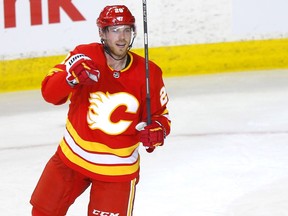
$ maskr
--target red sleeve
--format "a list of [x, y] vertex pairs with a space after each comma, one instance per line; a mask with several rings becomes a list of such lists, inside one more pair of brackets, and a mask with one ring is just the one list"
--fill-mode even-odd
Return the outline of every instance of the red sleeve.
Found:
[[162, 75], [162, 71], [157, 65], [153, 64], [151, 65], [150, 76], [151, 80], [150, 85], [151, 106], [151, 117], [152, 121], [157, 121], [165, 128], [166, 136], [169, 135], [171, 122], [169, 116], [169, 112], [167, 108], [167, 104], [169, 100], [163, 80]]
[[64, 104], [67, 100], [69, 96], [73, 89], [66, 81], [66, 76], [67, 74], [65, 70], [63, 70], [63, 65], [59, 64], [61, 65], [54, 66], [56, 67], [52, 69], [52, 72], [48, 74], [42, 82], [42, 86], [41, 90], [43, 98], [48, 102], [53, 104], [56, 105]]
[[[42, 82], [42, 86], [41, 91], [42, 91], [42, 95], [45, 100], [46, 101], [55, 105], [59, 105], [63, 104], [68, 100], [70, 95], [74, 89], [67, 83], [66, 78], [67, 74], [66, 69], [66, 67], [63, 62], [54, 67], [48, 74]], [[79, 49], [86, 46], [81, 46], [81, 45], [76, 47], [73, 51], [71, 51], [64, 61], [65, 62], [68, 58], [77, 53], [79, 53]]]

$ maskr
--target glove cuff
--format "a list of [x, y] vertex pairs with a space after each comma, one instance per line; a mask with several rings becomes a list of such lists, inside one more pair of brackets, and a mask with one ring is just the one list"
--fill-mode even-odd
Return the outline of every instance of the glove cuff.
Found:
[[156, 123], [162, 128], [164, 140], [166, 138], [167, 134], [166, 133], [166, 129], [165, 128], [159, 121], [155, 120]]

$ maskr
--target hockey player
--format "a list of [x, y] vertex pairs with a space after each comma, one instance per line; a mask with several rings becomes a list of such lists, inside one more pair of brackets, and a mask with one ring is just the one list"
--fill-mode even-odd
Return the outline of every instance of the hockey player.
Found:
[[149, 61], [150, 73], [151, 116], [152, 122], [148, 127], [145, 123], [147, 119], [146, 107], [145, 64], [145, 59], [129, 51], [136, 35], [135, 19], [127, 7], [123, 5], [106, 6], [100, 14], [97, 22], [101, 43], [94, 43], [77, 46], [67, 57], [63, 62], [55, 66], [48, 74], [42, 82], [42, 95], [47, 102], [57, 105], [64, 104], [68, 99], [70, 103], [64, 135], [55, 153], [48, 162], [31, 197], [32, 211], [32, 216], [64, 216], [77, 197], [79, 196], [90, 186], [90, 200], [88, 206], [88, 216], [103, 215], [128, 216], [132, 215], [136, 185], [139, 179], [139, 156], [138, 149], [141, 142], [150, 151], [159, 146], [163, 145], [165, 137], [170, 133], [170, 122], [167, 109], [168, 98], [162, 78], [161, 69], [153, 62]]

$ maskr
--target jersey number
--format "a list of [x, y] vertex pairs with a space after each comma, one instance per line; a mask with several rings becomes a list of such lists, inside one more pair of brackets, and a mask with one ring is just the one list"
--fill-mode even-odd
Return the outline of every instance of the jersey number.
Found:
[[163, 86], [160, 91], [160, 102], [162, 106], [166, 104], [168, 102], [168, 98], [166, 90], [164, 86]]

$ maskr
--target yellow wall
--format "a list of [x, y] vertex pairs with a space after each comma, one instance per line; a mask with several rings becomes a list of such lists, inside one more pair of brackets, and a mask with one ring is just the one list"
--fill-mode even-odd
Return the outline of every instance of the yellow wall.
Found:
[[151, 59], [158, 63], [162, 67], [165, 72], [165, 76], [177, 76], [214, 73], [224, 72], [243, 71], [267, 69], [288, 68], [288, 39], [281, 39], [277, 40], [248, 41], [240, 42], [233, 42], [209, 44], [203, 44], [183, 46], [173, 47], [167, 47], [151, 49], [149, 53], [151, 53]]
[[[216, 73], [224, 72], [258, 70], [267, 69], [288, 68], [288, 39], [271, 40], [234, 42], [207, 44], [203, 44], [153, 48], [149, 48], [149, 55], [150, 59], [156, 62], [163, 70], [165, 77]], [[1, 79], [0, 92], [34, 89], [39, 88], [42, 80], [50, 68], [64, 59], [66, 55], [62, 56], [56, 56], [25, 59], [0, 61], [0, 75]], [[143, 49], [134, 49], [133, 51], [143, 56], [144, 52]]]

